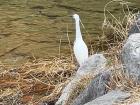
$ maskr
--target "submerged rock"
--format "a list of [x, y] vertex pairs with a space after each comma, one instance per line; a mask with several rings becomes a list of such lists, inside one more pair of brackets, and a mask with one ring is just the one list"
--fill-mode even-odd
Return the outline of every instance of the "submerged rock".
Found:
[[94, 100], [83, 105], [113, 105], [117, 102], [118, 103], [130, 97], [130, 93], [123, 92], [119, 90], [113, 90], [104, 95], [98, 98], [97, 98]]
[[88, 61], [85, 61], [85, 62], [78, 70], [75, 76], [64, 89], [62, 92], [62, 94], [58, 100], [55, 105], [66, 105], [68, 102], [72, 93], [73, 93], [74, 89], [76, 89], [78, 85], [84, 77], [90, 75], [95, 76], [93, 75], [98, 74], [103, 71], [103, 68], [105, 68], [106, 61], [105, 57], [101, 54], [96, 54], [94, 55], [93, 55], [86, 60]]

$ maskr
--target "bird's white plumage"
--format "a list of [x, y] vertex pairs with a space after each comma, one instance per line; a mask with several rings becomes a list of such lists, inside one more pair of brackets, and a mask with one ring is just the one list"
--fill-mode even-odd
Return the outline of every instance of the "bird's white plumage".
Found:
[[84, 41], [83, 41], [80, 29], [80, 25], [79, 22], [80, 20], [79, 15], [75, 14], [73, 16], [74, 20], [75, 18], [76, 32], [76, 38], [74, 43], [74, 47], [73, 50], [74, 48], [74, 53], [77, 60], [80, 65], [80, 67], [83, 63], [88, 57], [88, 49]]
[[74, 44], [74, 53], [77, 60], [80, 65], [82, 65], [82, 64], [88, 57], [88, 49], [86, 45], [83, 40], [76, 40]]

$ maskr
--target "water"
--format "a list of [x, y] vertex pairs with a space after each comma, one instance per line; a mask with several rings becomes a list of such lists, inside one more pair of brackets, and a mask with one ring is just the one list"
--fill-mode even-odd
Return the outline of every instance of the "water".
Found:
[[[34, 58], [49, 58], [55, 56], [59, 56], [59, 54], [64, 55], [69, 55], [71, 52], [67, 35], [68, 34], [72, 46], [75, 36], [74, 22], [71, 16], [74, 12], [80, 15], [82, 22], [86, 28], [86, 32], [88, 30], [89, 36], [82, 27], [82, 33], [85, 41], [89, 46], [89, 38], [93, 42], [103, 34], [101, 29], [104, 18], [103, 15], [103, 11], [105, 4], [110, 0], [84, 0], [86, 1], [78, 0], [0, 0], [0, 60], [7, 63], [12, 64], [16, 64], [24, 62], [28, 59]], [[110, 11], [117, 16], [121, 16], [122, 8], [117, 4], [115, 4], [110, 7]], [[131, 9], [140, 7], [140, 0], [128, 0], [133, 3], [130, 6]], [[61, 49], [59, 52], [60, 44], [61, 40]]]

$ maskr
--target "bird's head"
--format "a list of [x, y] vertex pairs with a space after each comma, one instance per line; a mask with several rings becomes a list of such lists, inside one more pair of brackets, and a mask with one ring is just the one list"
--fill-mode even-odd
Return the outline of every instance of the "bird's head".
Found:
[[74, 14], [73, 17], [75, 20], [79, 20], [80, 19], [78, 14]]

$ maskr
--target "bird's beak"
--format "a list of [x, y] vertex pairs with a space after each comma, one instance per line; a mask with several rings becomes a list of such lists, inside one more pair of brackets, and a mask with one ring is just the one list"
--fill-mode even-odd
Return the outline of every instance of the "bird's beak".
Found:
[[73, 18], [74, 18], [73, 15], [68, 15], [68, 17]]

